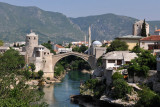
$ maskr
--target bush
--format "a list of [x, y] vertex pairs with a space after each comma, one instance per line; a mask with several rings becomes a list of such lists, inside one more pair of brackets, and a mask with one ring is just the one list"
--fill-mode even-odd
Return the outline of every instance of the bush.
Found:
[[147, 87], [146, 86], [143, 90], [138, 93], [138, 94], [140, 98], [136, 105], [136, 107], [141, 107], [139, 106], [148, 107], [160, 107], [160, 96], [155, 93], [152, 91]]
[[42, 77], [44, 73], [42, 70], [39, 70], [38, 73], [39, 78], [43, 78]]
[[127, 82], [121, 79], [116, 79], [118, 80], [114, 80], [113, 83], [114, 89], [113, 90], [112, 97], [116, 99], [120, 98], [124, 98], [126, 94], [130, 94], [132, 90], [132, 87], [128, 86]]
[[113, 81], [119, 79], [124, 79], [122, 74], [118, 73], [120, 72], [115, 72], [112, 76]]
[[24, 77], [25, 75], [26, 79], [29, 79], [30, 78], [32, 73], [28, 70], [25, 70], [24, 73]]
[[103, 84], [101, 83], [103, 82], [96, 80], [98, 79], [91, 79], [87, 80], [83, 85], [83, 88], [80, 88], [80, 92], [83, 96], [83, 92], [86, 96], [86, 93], [90, 95], [90, 96], [94, 96], [96, 98], [100, 98], [100, 96], [104, 93], [105, 89], [105, 85]]
[[50, 80], [50, 77], [47, 77], [47, 80]]
[[37, 79], [38, 77], [38, 73], [36, 72], [32, 72], [32, 78]]

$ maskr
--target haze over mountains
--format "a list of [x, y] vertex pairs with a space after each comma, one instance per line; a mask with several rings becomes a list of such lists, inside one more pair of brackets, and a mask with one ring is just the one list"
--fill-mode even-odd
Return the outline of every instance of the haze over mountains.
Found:
[[[69, 18], [64, 15], [60, 13], [54, 12], [45, 11], [40, 9], [36, 7], [25, 7], [15, 6], [0, 2], [0, 39], [4, 40], [6, 42], [24, 41], [25, 39], [25, 35], [30, 32], [30, 29], [39, 35], [39, 40], [41, 43], [50, 40], [57, 43], [62, 43], [63, 41], [67, 42], [84, 40], [84, 35], [88, 35], [88, 28], [90, 24], [92, 28], [92, 40], [111, 40], [115, 38], [115, 37], [122, 36], [130, 34], [132, 34], [132, 26], [134, 22], [138, 20], [134, 18], [112, 14], [108, 14], [93, 16], [74, 18]], [[152, 35], [154, 31], [154, 27], [157, 25], [159, 29], [160, 27], [160, 21], [149, 21], [150, 27], [150, 32]]]

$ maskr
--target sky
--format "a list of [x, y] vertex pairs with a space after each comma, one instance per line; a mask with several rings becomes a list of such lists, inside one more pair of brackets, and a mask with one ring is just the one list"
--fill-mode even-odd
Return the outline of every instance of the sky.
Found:
[[62, 13], [68, 17], [83, 17], [93, 15], [99, 15], [103, 14], [112, 13], [114, 14], [128, 16], [143, 20], [144, 18], [147, 20], [160, 20], [160, 16], [159, 12], [160, 8], [160, 0], [0, 0], [0, 2], [4, 2], [10, 4], [18, 6], [35, 6], [47, 11], [59, 12]]

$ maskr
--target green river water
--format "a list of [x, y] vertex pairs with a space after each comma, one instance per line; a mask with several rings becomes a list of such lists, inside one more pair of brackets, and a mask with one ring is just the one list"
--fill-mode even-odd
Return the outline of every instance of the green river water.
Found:
[[69, 71], [68, 74], [67, 73], [64, 79], [63, 79], [61, 83], [56, 83], [48, 87], [44, 87], [43, 90], [45, 94], [44, 99], [44, 101], [48, 103], [49, 105], [49, 107], [80, 107], [79, 105], [73, 104], [70, 102], [70, 96], [73, 95], [78, 95], [79, 93], [79, 89], [80, 83], [85, 81], [85, 80], [89, 79], [90, 75], [89, 74], [85, 74], [79, 71]]

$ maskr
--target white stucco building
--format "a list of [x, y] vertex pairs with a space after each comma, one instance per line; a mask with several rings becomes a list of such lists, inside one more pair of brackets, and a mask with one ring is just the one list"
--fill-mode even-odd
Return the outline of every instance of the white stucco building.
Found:
[[106, 69], [116, 69], [122, 66], [122, 65], [130, 63], [130, 61], [136, 57], [137, 57], [136, 53], [133, 53], [129, 51], [111, 51], [113, 52], [108, 52], [108, 53], [104, 55], [102, 59], [103, 59], [103, 68]]
[[146, 50], [153, 50], [160, 49], [160, 35], [151, 35], [151, 36], [143, 38], [140, 40], [140, 47]]

